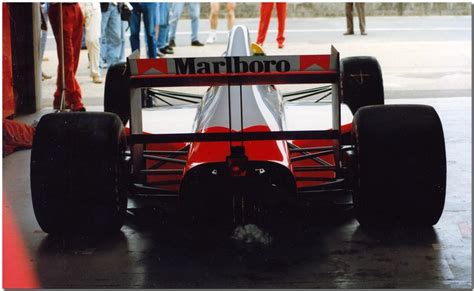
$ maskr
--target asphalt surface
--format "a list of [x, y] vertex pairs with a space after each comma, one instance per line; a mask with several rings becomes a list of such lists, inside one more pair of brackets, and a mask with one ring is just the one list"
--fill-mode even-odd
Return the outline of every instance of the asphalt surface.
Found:
[[[340, 52], [342, 58], [352, 56], [374, 56], [380, 63], [383, 73], [386, 98], [407, 98], [458, 97], [471, 96], [471, 16], [426, 16], [424, 17], [367, 17], [367, 36], [361, 36], [356, 29], [356, 34], [352, 36], [342, 36], [345, 29], [345, 18], [315, 18], [287, 19], [286, 45], [284, 49], [276, 49], [276, 19], [272, 19], [264, 47], [268, 55], [275, 54], [286, 55], [297, 54], [330, 54], [330, 46], [334, 45]], [[174, 57], [218, 56], [224, 52], [227, 41], [227, 35], [225, 19], [221, 19], [218, 28], [218, 37], [216, 43], [202, 47], [190, 47], [190, 22], [182, 19], [178, 25], [175, 54], [167, 56]], [[77, 78], [81, 85], [85, 106], [102, 105], [103, 101], [104, 84], [94, 84], [89, 76], [87, 50], [82, 50]], [[57, 59], [54, 39], [50, 33], [45, 54], [50, 60], [43, 63], [43, 71], [54, 75], [57, 67]], [[42, 106], [52, 106], [52, 97], [55, 87], [55, 78], [43, 82]], [[237, 19], [235, 24], [244, 24], [250, 29], [251, 40], [255, 40], [258, 26], [258, 19]], [[209, 28], [209, 21], [201, 18], [199, 38], [203, 43], [207, 39]], [[203, 88], [190, 88], [186, 91], [203, 92]], [[129, 41], [126, 41], [126, 55], [130, 53]], [[144, 53], [145, 49], [142, 36], [142, 57], [146, 57]], [[282, 86], [282, 90], [291, 90], [291, 87]]]
[[[378, 58], [383, 70], [387, 103], [417, 103], [432, 105], [441, 117], [445, 137], [447, 158], [447, 184], [446, 205], [440, 221], [432, 229], [386, 229], [371, 231], [361, 228], [351, 213], [321, 205], [312, 211], [298, 214], [299, 219], [284, 217], [267, 226], [266, 230], [273, 236], [273, 242], [267, 246], [238, 243], [229, 239], [230, 230], [180, 228], [171, 214], [156, 208], [142, 210], [128, 216], [126, 224], [118, 235], [99, 239], [82, 236], [71, 238], [49, 236], [39, 228], [32, 210], [29, 177], [30, 150], [17, 152], [3, 159], [3, 207], [12, 212], [28, 257], [26, 264], [34, 273], [41, 287], [46, 288], [414, 288], [431, 289], [472, 288], [472, 220], [471, 51], [471, 17], [368, 17], [367, 22], [369, 36], [342, 36], [345, 25], [343, 18], [314, 19], [288, 19], [287, 46], [282, 50], [276, 49], [275, 32], [270, 31], [265, 45], [268, 54], [328, 53], [330, 43], [340, 50], [342, 57], [357, 55], [372, 55]], [[93, 84], [88, 76], [86, 57], [83, 53], [78, 75], [84, 94], [85, 105], [92, 111], [101, 111], [103, 85]], [[179, 34], [175, 56], [218, 55], [225, 49], [224, 30], [215, 44], [199, 48], [189, 46], [189, 35], [185, 32]], [[44, 104], [50, 106], [54, 81], [43, 81]], [[55, 54], [50, 44], [46, 54], [51, 59], [43, 66], [51, 72], [55, 66]], [[20, 117], [24, 121], [29, 123], [52, 110], [48, 106], [36, 114]], [[241, 20], [237, 23], [246, 23], [252, 31], [257, 27], [257, 20]], [[208, 23], [203, 19], [201, 40], [205, 40]], [[182, 21], [178, 29], [188, 30], [190, 22]], [[182, 112], [190, 121], [189, 112]]]

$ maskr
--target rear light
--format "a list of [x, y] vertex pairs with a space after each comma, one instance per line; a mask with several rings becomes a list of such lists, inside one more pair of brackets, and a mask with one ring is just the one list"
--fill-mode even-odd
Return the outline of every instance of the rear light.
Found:
[[241, 177], [246, 175], [246, 170], [247, 166], [248, 158], [245, 154], [245, 150], [244, 147], [238, 146], [240, 147], [232, 147], [231, 150], [231, 155], [226, 158], [227, 168], [228, 166], [230, 176], [233, 177]]
[[[242, 167], [240, 166], [242, 165], [233, 164], [235, 165], [231, 165], [230, 172], [230, 176], [237, 177], [241, 176], [245, 176], [246, 174], [246, 169]], [[235, 163], [235, 161], [230, 162], [233, 163]]]

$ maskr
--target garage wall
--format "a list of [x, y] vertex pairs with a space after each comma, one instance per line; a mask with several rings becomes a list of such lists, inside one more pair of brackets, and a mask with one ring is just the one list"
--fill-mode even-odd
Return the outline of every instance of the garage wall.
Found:
[[39, 107], [39, 103], [41, 91], [40, 84], [41, 83], [38, 58], [39, 52], [39, 3], [8, 3], [10, 15], [11, 37], [12, 62], [15, 103], [15, 114], [25, 114], [34, 113]]

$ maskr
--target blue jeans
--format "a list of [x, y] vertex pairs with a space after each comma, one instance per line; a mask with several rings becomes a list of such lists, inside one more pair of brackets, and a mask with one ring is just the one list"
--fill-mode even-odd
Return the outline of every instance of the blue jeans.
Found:
[[169, 16], [170, 7], [170, 3], [166, 3], [160, 2], [157, 7], [157, 14], [159, 27], [157, 43], [157, 48], [161, 49], [162, 48], [166, 47], [168, 44]]
[[[174, 2], [171, 8], [171, 12], [169, 24], [169, 39], [174, 41], [176, 34], [178, 21], [182, 14], [184, 7], [185, 3], [181, 2]], [[189, 14], [191, 18], [191, 41], [195, 41], [198, 40], [199, 23], [200, 9], [200, 3], [192, 2], [194, 3], [188, 3], [189, 10]]]
[[147, 54], [148, 58], [156, 58], [157, 54], [156, 47], [156, 30], [155, 26], [156, 14], [156, 9], [157, 3], [151, 3], [130, 3], [133, 7], [130, 26], [131, 33], [130, 40], [132, 52], [140, 49], [140, 40], [139, 36], [140, 32], [140, 18], [143, 13], [143, 19], [145, 30], [145, 35], [147, 47]]
[[[41, 34], [40, 51], [40, 60], [42, 61], [44, 57], [44, 53], [46, 45], [48, 32], [44, 30], [41, 30]], [[47, 23], [49, 22], [48, 15], [48, 3], [46, 3], [42, 5], [41, 9], [43, 10], [43, 14], [45, 19], [46, 24]]]
[[[121, 54], [124, 49], [124, 32], [120, 14], [118, 10], [117, 6], [110, 3], [106, 12], [102, 12], [101, 29], [101, 49], [100, 53], [101, 63], [101, 67], [110, 66], [123, 60], [124, 56]], [[106, 65], [103, 65], [105, 61]]]

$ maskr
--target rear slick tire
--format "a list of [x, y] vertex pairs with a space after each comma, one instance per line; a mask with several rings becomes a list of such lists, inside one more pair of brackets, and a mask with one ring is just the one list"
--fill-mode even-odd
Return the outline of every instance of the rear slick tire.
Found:
[[88, 113], [55, 113], [46, 115], [42, 117], [36, 129], [31, 156], [31, 189], [33, 206], [36, 218], [42, 230], [50, 234], [77, 233], [107, 233], [119, 230], [123, 224], [125, 215], [127, 198], [127, 164], [124, 158], [124, 153], [126, 149], [126, 139], [124, 129], [121, 121], [115, 114], [86, 112]]
[[348, 105], [354, 115], [361, 107], [372, 105], [380, 105], [384, 104], [384, 93], [382, 73], [379, 63], [375, 58], [367, 56], [360, 56], [358, 57], [353, 57], [343, 58], [341, 61], [341, 102]]
[[104, 111], [114, 113], [118, 115], [122, 121], [125, 126], [129, 120], [131, 115], [130, 102], [130, 84], [129, 75], [126, 63], [118, 63], [109, 67], [107, 73], [105, 82], [104, 97]]
[[380, 105], [361, 108], [354, 117], [352, 132], [352, 137], [356, 153], [356, 163], [354, 193], [354, 206], [357, 219], [361, 225], [372, 226], [392, 226], [396, 225], [413, 226], [431, 226], [437, 223], [442, 213], [444, 207], [446, 186], [446, 160], [444, 136], [440, 120], [435, 110], [431, 106], [417, 105]]

